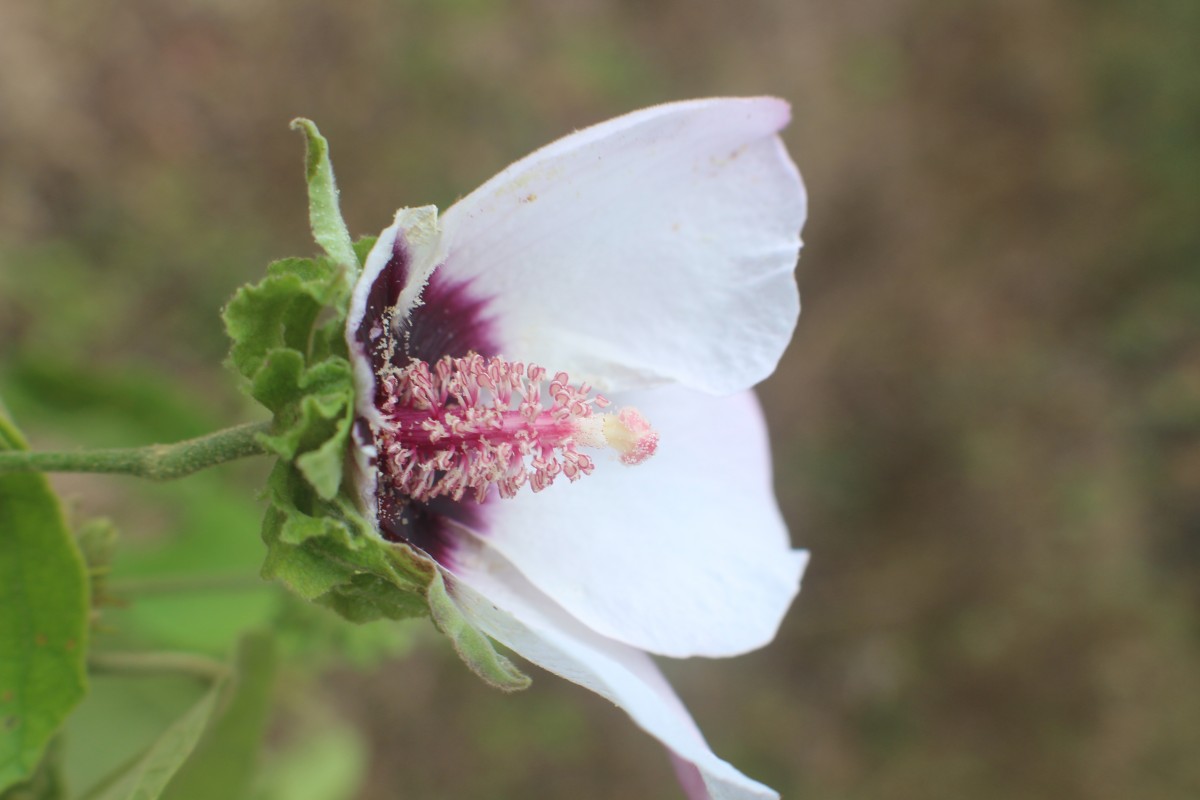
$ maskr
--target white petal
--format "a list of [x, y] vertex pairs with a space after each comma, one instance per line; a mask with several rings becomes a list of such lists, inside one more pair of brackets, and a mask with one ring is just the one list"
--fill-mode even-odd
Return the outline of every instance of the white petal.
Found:
[[798, 589], [807, 553], [790, 550], [787, 532], [773, 495], [765, 428], [757, 402], [751, 391], [723, 398], [674, 387], [623, 394], [613, 405], [635, 405], [661, 434], [657, 453], [643, 464], [627, 468], [608, 452], [596, 451], [596, 472], [572, 484], [561, 478], [540, 494], [524, 490], [512, 498], [483, 505], [480, 536], [509, 560], [539, 589], [594, 631], [642, 650], [675, 657], [733, 655], [769, 643]]
[[403, 320], [417, 302], [430, 275], [444, 255], [436, 208], [432, 206], [398, 209], [392, 224], [381, 233], [369, 253], [353, 290], [347, 315], [346, 339], [352, 358], [356, 388], [356, 403], [358, 414], [374, 424], [378, 422], [378, 413], [374, 406], [375, 375], [362, 343], [357, 340], [357, 334], [367, 311], [369, 297], [380, 274], [393, 258], [398, 247], [405, 252], [405, 284], [388, 316], [394, 320]]
[[747, 388], [771, 373], [791, 336], [800, 309], [794, 274], [807, 202], [799, 175], [776, 134], [790, 120], [787, 103], [770, 97], [688, 101], [651, 107], [572, 134], [512, 165], [445, 212], [442, 220], [449, 256], [442, 268], [454, 279], [473, 279], [472, 290], [490, 298], [508, 358], [535, 362], [610, 391], [675, 382], [718, 394]]
[[[402, 319], [417, 302], [430, 275], [444, 256], [435, 206], [398, 209], [392, 224], [381, 233], [369, 254], [353, 289], [348, 309], [345, 335], [354, 375], [356, 415], [373, 427], [381, 423], [379, 413], [374, 404], [376, 378], [368, 349], [384, 332], [381, 326], [387, 323], [381, 308], [371, 310], [380, 319], [371, 321], [381, 327], [375, 332], [362, 332], [368, 340], [360, 341], [360, 331], [376, 281], [400, 248], [404, 255], [403, 275], [405, 283], [396, 303], [385, 311], [387, 318]], [[353, 432], [352, 462], [359, 503], [372, 520], [375, 516], [375, 496], [378, 478], [375, 464], [378, 454], [372, 436], [356, 426]]]
[[583, 626], [533, 588], [508, 564], [483, 545], [463, 555], [461, 577], [447, 576], [451, 594], [471, 621], [493, 638], [539, 666], [598, 693], [626, 711], [635, 723], [662, 742], [683, 764], [676, 764], [682, 780], [698, 772], [708, 792], [689, 796], [722, 800], [776, 800], [779, 794], [745, 776], [713, 754], [688, 713], [647, 654], [597, 635]]

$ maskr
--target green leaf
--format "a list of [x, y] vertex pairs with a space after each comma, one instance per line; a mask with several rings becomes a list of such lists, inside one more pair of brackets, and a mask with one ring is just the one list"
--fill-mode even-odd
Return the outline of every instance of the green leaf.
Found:
[[[240, 288], [224, 311], [224, 320], [232, 343], [229, 362], [247, 381], [250, 395], [274, 413], [274, 434], [263, 439], [266, 445], [283, 459], [294, 462], [321, 499], [332, 500], [340, 490], [354, 412], [354, 380], [342, 331], [346, 312], [347, 295], [338, 289], [339, 269], [327, 259], [288, 259], [271, 264], [266, 278], [257, 285]], [[317, 324], [322, 317], [329, 317], [325, 323]]]
[[239, 645], [233, 677], [225, 686], [219, 715], [209, 725], [191, 756], [175, 774], [162, 796], [166, 800], [241, 800], [248, 797], [257, 769], [258, 756], [269, 716], [276, 665], [275, 645], [272, 637], [262, 632], [245, 635]]
[[494, 687], [508, 692], [526, 689], [531, 683], [530, 678], [519, 670], [505, 657], [496, 652], [493, 641], [469, 623], [447, 591], [441, 574], [437, 571], [428, 585], [428, 601], [431, 614], [437, 627], [450, 638], [459, 656], [474, 673]]
[[363, 236], [353, 244], [354, 251], [360, 265], [365, 265], [366, 259], [376, 242], [378, 237], [372, 236]]
[[311, 348], [311, 334], [323, 308], [340, 309], [344, 320], [347, 291], [341, 284], [339, 267], [325, 259], [305, 259], [291, 258], [271, 263], [267, 276], [259, 284], [240, 288], [224, 309], [223, 316], [228, 334], [233, 341], [229, 360], [235, 369], [245, 377], [252, 379], [272, 351], [279, 349], [292, 349], [307, 357]]
[[435, 570], [431, 562], [405, 545], [385, 542], [373, 530], [371, 524], [356, 511], [349, 500], [340, 497], [328, 502], [316, 494], [295, 468], [281, 461], [270, 476], [268, 496], [272, 503], [264, 520], [263, 537], [269, 549], [262, 573], [265, 578], [278, 579], [302, 597], [325, 605], [351, 621], [364, 622], [380, 619], [402, 619], [426, 613], [425, 588]]
[[[248, 462], [195, 474], [186, 480], [171, 482], [111, 481], [107, 506], [137, 508], [140, 519], [161, 521], [137, 536], [121, 538], [119, 555], [107, 576], [91, 562], [93, 594], [105, 598], [101, 619], [93, 621], [93, 628], [118, 632], [126, 644], [153, 642], [161, 649], [196, 650], [215, 655], [231, 654], [238, 635], [245, 629], [266, 624], [280, 595], [279, 588], [263, 582], [260, 589], [251, 588], [262, 560], [263, 548], [253, 532], [262, 519], [263, 506], [255, 496], [262, 487], [247, 488], [263, 465]], [[23, 423], [54, 431], [57, 437], [90, 448], [182, 439], [210, 431], [224, 422], [194, 391], [186, 391], [164, 372], [102, 369], [85, 363], [42, 358], [0, 364], [0, 385], [11, 408]], [[134, 603], [113, 602], [125, 581], [182, 579], [189, 582], [203, 575], [243, 576], [247, 587], [233, 591], [176, 592], [139, 594]], [[110, 768], [140, 751], [151, 736], [184, 711], [182, 705], [163, 716], [154, 716], [146, 735], [106, 760], [86, 757], [86, 775], [70, 769], [73, 787], [87, 788]], [[85, 744], [72, 735], [65, 744], [69, 763], [80, 749], [108, 752], [108, 745]], [[113, 585], [106, 591], [103, 582], [111, 578]], [[83, 548], [83, 529], [76, 533]], [[67, 725], [83, 710], [77, 708]]]
[[292, 129], [301, 131], [306, 136], [306, 175], [308, 187], [310, 223], [315, 240], [333, 260], [347, 270], [346, 279], [351, 284], [356, 276], [358, 264], [347, 228], [339, 208], [338, 193], [330, 160], [328, 143], [311, 120], [297, 117], [291, 124]]
[[[277, 348], [268, 351], [261, 364], [251, 377], [250, 392], [251, 396], [279, 417], [296, 417], [296, 412], [287, 413], [289, 404], [295, 405], [301, 402], [305, 393], [303, 386], [306, 369], [305, 357], [299, 351], [283, 348]], [[272, 445], [273, 449], [280, 450], [282, 446]], [[289, 420], [286, 423], [289, 428], [293, 423]], [[274, 437], [280, 442], [285, 441], [279, 437]]]
[[154, 800], [159, 797], [169, 782], [193, 751], [214, 711], [222, 686], [216, 685], [182, 717], [168, 728], [147, 750], [87, 794], [84, 800]]
[[[84, 562], [75, 542], [65, 525], [57, 499], [42, 475], [30, 473], [0, 474], [0, 790], [31, 777], [49, 740], [86, 692], [85, 660], [88, 628], [88, 583]], [[25, 442], [7, 419], [0, 415], [0, 449], [25, 449]]]
[[[229, 362], [246, 380], [250, 395], [274, 413], [272, 433], [261, 441], [280, 458], [270, 478], [262, 534], [267, 550], [261, 575], [282, 582], [302, 598], [327, 607], [352, 622], [407, 618], [427, 612], [429, 584], [438, 575], [432, 561], [405, 545], [386, 542], [357, 508], [352, 488], [343, 481], [356, 411], [354, 377], [344, 333], [351, 282], [375, 241], [367, 238], [352, 245], [338, 208], [338, 198], [325, 140], [311, 121], [297, 118], [292, 126], [306, 134], [310, 215], [314, 235], [329, 259], [288, 259], [273, 263], [261, 283], [241, 288], [228, 305], [223, 316], [232, 343]], [[440, 614], [442, 628], [449, 630], [463, 656], [494, 683], [513, 690], [528, 680], [492, 650], [487, 639], [467, 625], [451, 602]]]
[[387, 578], [368, 573], [357, 573], [348, 580], [333, 586], [317, 600], [350, 622], [363, 623], [384, 619], [400, 620], [422, 615], [427, 612], [427, 602], [421, 594], [411, 591], [396, 591], [396, 584]]
[[297, 467], [322, 500], [332, 500], [338, 492], [341, 483], [346, 455], [346, 449], [353, 420], [353, 407], [347, 403], [331, 434], [325, 439], [324, 443], [306, 452], [295, 460]]
[[50, 742], [34, 774], [27, 780], [10, 787], [5, 791], [0, 791], [0, 800], [65, 800], [68, 796], [62, 773], [60, 753], [60, 738], [57, 737]]

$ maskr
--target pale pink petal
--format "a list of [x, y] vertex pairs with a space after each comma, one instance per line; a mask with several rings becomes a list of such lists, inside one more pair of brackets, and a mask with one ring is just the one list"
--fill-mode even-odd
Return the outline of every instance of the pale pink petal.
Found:
[[776, 134], [789, 120], [788, 104], [772, 97], [684, 101], [641, 110], [572, 134], [515, 163], [445, 212], [442, 223], [448, 256], [441, 269], [453, 280], [470, 281], [471, 291], [488, 300], [506, 358], [532, 361], [610, 391], [675, 382], [713, 393], [728, 393], [752, 386], [772, 372], [793, 331], [800, 307], [793, 272], [807, 203], [799, 175]]
[[[481, 630], [533, 663], [598, 693], [626, 711], [636, 724], [658, 739], [682, 762], [676, 770], [693, 784], [685, 787], [693, 800], [775, 800], [779, 794], [745, 776], [713, 754], [687, 712], [648, 655], [589, 631], [529, 584], [512, 566], [482, 544], [461, 553], [456, 574], [446, 576], [450, 591], [466, 615]], [[708, 792], [697, 794], [697, 774]]]
[[616, 396], [614, 406], [628, 403], [637, 407], [661, 435], [656, 454], [640, 466], [624, 466], [613, 453], [596, 451], [596, 472], [571, 484], [561, 477], [540, 494], [524, 490], [515, 497], [484, 504], [477, 534], [510, 561], [539, 589], [590, 628], [605, 636], [653, 653], [675, 657], [734, 655], [769, 643], [797, 591], [807, 553], [790, 549], [787, 531], [774, 500], [765, 426], [752, 392], [721, 398], [672, 386]]

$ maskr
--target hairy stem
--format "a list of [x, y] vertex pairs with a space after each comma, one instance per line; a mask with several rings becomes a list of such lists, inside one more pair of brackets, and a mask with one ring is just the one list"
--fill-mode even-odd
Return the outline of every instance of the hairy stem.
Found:
[[174, 444], [129, 448], [106, 449], [72, 452], [43, 452], [14, 450], [0, 451], [0, 472], [88, 472], [124, 474], [156, 480], [170, 480], [230, 461], [267, 452], [258, 435], [269, 433], [271, 422], [245, 424]]
[[114, 674], [177, 674], [195, 677], [210, 682], [222, 679], [229, 674], [229, 667], [220, 661], [201, 655], [183, 652], [102, 652], [92, 654], [87, 661], [91, 672]]

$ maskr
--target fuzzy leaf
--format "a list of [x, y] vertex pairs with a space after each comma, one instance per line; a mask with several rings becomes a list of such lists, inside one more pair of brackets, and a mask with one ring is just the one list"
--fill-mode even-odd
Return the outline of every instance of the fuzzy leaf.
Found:
[[[259, 284], [240, 288], [224, 309], [223, 316], [228, 334], [233, 341], [229, 360], [235, 369], [246, 378], [253, 379], [270, 352], [277, 349], [293, 349], [306, 356], [310, 348], [311, 333], [324, 307], [335, 309], [345, 305], [344, 290], [339, 287], [340, 276], [338, 267], [326, 259], [305, 259], [291, 258], [272, 263], [268, 268], [268, 275]], [[344, 319], [345, 311], [342, 307], [340, 316]]]
[[61, 739], [56, 737], [48, 746], [35, 772], [29, 779], [0, 792], [0, 800], [66, 800], [68, 794], [62, 772], [61, 757]]
[[[250, 395], [265, 407], [275, 413], [277, 417], [285, 413], [290, 404], [296, 404], [305, 396], [301, 386], [306, 369], [305, 358], [301, 352], [288, 348], [276, 348], [266, 352], [262, 361], [251, 377]], [[295, 417], [294, 411], [290, 416]]]
[[[288, 259], [271, 264], [266, 278], [258, 284], [241, 288], [228, 305], [223, 316], [232, 342], [229, 362], [248, 382], [249, 393], [275, 415], [273, 434], [264, 438], [267, 446], [284, 460], [295, 462], [318, 496], [329, 501], [340, 490], [353, 413], [353, 378], [340, 328], [346, 312], [344, 295], [338, 287], [339, 268], [327, 259]], [[317, 324], [325, 315], [331, 318], [327, 323]]]
[[354, 379], [344, 336], [350, 281], [371, 248], [371, 238], [352, 245], [340, 215], [327, 144], [311, 122], [301, 119], [292, 124], [307, 138], [311, 222], [315, 237], [329, 256], [312, 259], [287, 259], [273, 263], [261, 283], [240, 289], [223, 314], [232, 344], [229, 363], [245, 380], [249, 394], [274, 414], [272, 432], [261, 440], [280, 460], [270, 478], [262, 535], [268, 551], [261, 571], [264, 578], [279, 580], [303, 598], [325, 606], [353, 622], [406, 618], [427, 612], [425, 590], [434, 570], [432, 563], [408, 547], [384, 541], [357, 509], [343, 480], [355, 414]]
[[336, 184], [329, 156], [328, 143], [311, 120], [297, 117], [290, 125], [295, 130], [299, 130], [306, 136], [306, 174], [309, 197], [310, 223], [315, 240], [335, 262], [341, 265], [347, 272], [345, 276], [347, 284], [351, 284], [356, 276], [358, 263], [347, 228], [340, 211]]
[[[0, 474], [0, 791], [33, 775], [48, 741], [86, 692], [85, 658], [86, 654], [89, 588], [84, 561], [63, 520], [57, 499], [43, 476], [35, 473]], [[25, 449], [25, 442], [6, 417], [0, 415], [0, 449]]]
[[426, 612], [424, 594], [433, 566], [409, 547], [383, 541], [348, 501], [341, 498], [330, 501], [322, 499], [292, 466], [280, 461], [269, 480], [269, 498], [272, 504], [264, 521], [263, 537], [269, 549], [262, 575], [266, 578], [278, 579], [302, 597], [323, 604], [353, 622], [365, 622], [383, 618], [400, 619], [421, 615]]
[[[263, 526], [263, 538], [267, 548], [267, 554], [261, 572], [263, 579], [279, 581], [305, 600], [313, 600], [329, 592], [339, 584], [352, 580], [355, 571], [352, 567], [325, 558], [320, 552], [286, 540], [281, 534], [288, 528], [289, 518], [283, 511], [273, 507], [268, 509]], [[307, 531], [311, 531], [313, 536], [319, 536], [318, 531], [323, 527], [319, 521], [315, 521], [310, 525], [300, 524]]]
[[351, 409], [348, 405], [346, 411], [337, 422], [336, 428], [323, 444], [305, 453], [296, 459], [296, 465], [321, 499], [332, 500], [339, 490], [343, 473], [346, 445], [353, 420]]
[[374, 246], [378, 237], [372, 236], [365, 236], [354, 242], [353, 248], [360, 265], [365, 265], [367, 257]]
[[531, 679], [514, 666], [510, 660], [496, 652], [494, 644], [488, 637], [469, 623], [447, 591], [440, 572], [433, 576], [428, 586], [427, 595], [430, 612], [437, 627], [450, 638], [459, 655], [469, 668], [485, 681], [494, 687], [508, 692], [526, 689], [531, 683]]
[[409, 591], [397, 591], [394, 583], [388, 579], [371, 573], [357, 573], [348, 581], [334, 586], [317, 601], [351, 622], [362, 623], [383, 619], [400, 620], [422, 615], [427, 612], [426, 600], [420, 593]]

